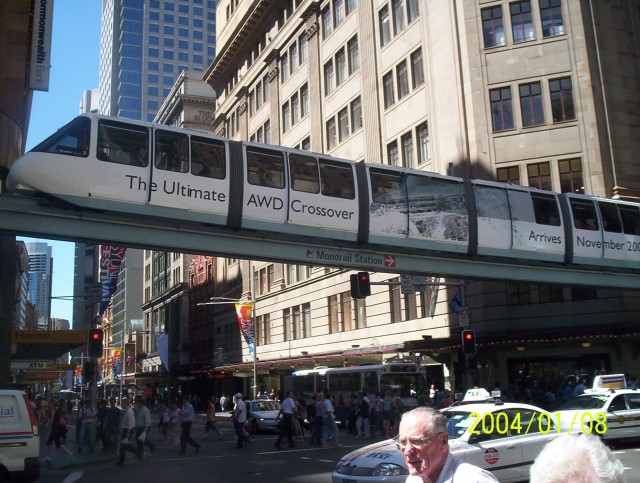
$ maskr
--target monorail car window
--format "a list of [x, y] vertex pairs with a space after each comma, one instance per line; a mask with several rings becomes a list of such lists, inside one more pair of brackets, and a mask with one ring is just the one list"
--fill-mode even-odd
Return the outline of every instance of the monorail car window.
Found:
[[97, 153], [98, 160], [140, 167], [145, 167], [148, 165], [149, 135], [148, 129], [144, 127], [110, 120], [100, 120], [98, 128]]
[[30, 151], [39, 152], [44, 152], [83, 157], [87, 157], [89, 153], [89, 148], [91, 125], [91, 121], [86, 117], [78, 117], [63, 127], [54, 134], [36, 146]]
[[570, 201], [571, 210], [573, 215], [575, 228], [586, 230], [597, 231], [599, 228], [594, 204], [590, 201], [571, 198]]
[[528, 222], [532, 223], [535, 222], [535, 218], [530, 192], [510, 189], [508, 191], [508, 195], [511, 217], [514, 222]]
[[560, 217], [557, 200], [553, 195], [547, 195], [536, 193], [532, 193], [531, 195], [536, 223], [539, 224], [555, 226], [560, 226]]
[[607, 232], [618, 233], [622, 233], [622, 225], [619, 212], [617, 207], [615, 203], [612, 203], [599, 201], [598, 204], [600, 211], [603, 224], [603, 229]]
[[170, 131], [156, 130], [155, 135], [154, 164], [156, 168], [175, 172], [186, 173], [189, 169], [189, 139], [187, 135]]
[[319, 163], [320, 167], [320, 174], [322, 185], [322, 195], [346, 199], [355, 199], [355, 189], [352, 166], [347, 164], [321, 159]]
[[623, 205], [619, 205], [620, 214], [622, 219], [623, 229], [625, 234], [634, 235], [640, 235], [640, 211], [638, 207], [632, 206]]
[[226, 176], [226, 151], [224, 142], [221, 141], [191, 136], [191, 172], [193, 175], [218, 179], [224, 179]]
[[253, 185], [283, 189], [284, 185], [284, 161], [282, 152], [252, 147], [247, 147], [247, 170], [248, 182]]
[[507, 220], [510, 220], [510, 215], [507, 195], [506, 190], [496, 187], [490, 186], [474, 185], [474, 192], [476, 197], [477, 217]]
[[372, 194], [372, 202], [379, 204], [400, 204], [406, 207], [406, 191], [403, 183], [401, 174], [391, 171], [378, 170], [374, 169], [370, 169], [370, 178]]
[[289, 155], [290, 179], [291, 188], [296, 191], [319, 194], [319, 178], [318, 161], [314, 158], [293, 153]]

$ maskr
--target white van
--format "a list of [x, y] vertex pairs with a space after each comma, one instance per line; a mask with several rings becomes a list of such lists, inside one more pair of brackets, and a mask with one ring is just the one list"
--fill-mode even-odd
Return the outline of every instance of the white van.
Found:
[[39, 480], [41, 468], [40, 457], [40, 441], [35, 413], [26, 394], [18, 390], [12, 390], [0, 389], [0, 481], [24, 481], [29, 482]]

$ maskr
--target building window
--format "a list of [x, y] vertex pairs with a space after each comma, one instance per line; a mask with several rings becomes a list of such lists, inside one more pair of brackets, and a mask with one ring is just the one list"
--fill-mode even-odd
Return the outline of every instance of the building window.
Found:
[[520, 185], [520, 171], [519, 166], [510, 166], [510, 167], [497, 168], [497, 181], [504, 183], [511, 184]]
[[527, 0], [525, 1], [511, 3], [510, 6], [511, 21], [513, 38], [514, 43], [518, 43], [533, 40], [535, 39], [531, 6], [531, 2]]
[[513, 110], [510, 87], [504, 87], [506, 88], [495, 89], [490, 91], [491, 108], [493, 124], [493, 130], [497, 132], [514, 128], [513, 114]]
[[362, 127], [362, 119], [361, 102], [361, 98], [357, 97], [356, 99], [352, 101], [350, 105], [351, 117], [351, 122], [352, 132], [356, 131]]
[[398, 148], [397, 141], [393, 141], [387, 145], [387, 152], [388, 164], [392, 166], [398, 166]]
[[325, 96], [330, 94], [334, 89], [334, 70], [333, 61], [331, 60], [325, 64], [324, 69], [325, 94]]
[[345, 81], [346, 77], [346, 61], [344, 49], [340, 49], [336, 54], [335, 59], [336, 81], [336, 86], [341, 85]]
[[299, 37], [299, 63], [300, 65], [307, 61], [308, 48], [308, 40], [307, 35], [308, 34], [304, 33]]
[[393, 76], [391, 72], [388, 73], [383, 76], [383, 84], [384, 104], [385, 108], [391, 107], [395, 102], [394, 95]]
[[553, 36], [562, 35], [565, 33], [564, 29], [561, 0], [539, 0], [539, 4], [542, 28], [542, 33], [544, 38]]
[[292, 74], [297, 70], [298, 66], [299, 57], [298, 56], [298, 47], [297, 42], [295, 42], [290, 46], [289, 50], [290, 72]]
[[404, 0], [392, 0], [393, 6], [394, 35], [398, 35], [405, 28], [406, 24], [405, 25], [404, 8]]
[[340, 294], [331, 296], [328, 298], [329, 320], [329, 333], [338, 333], [353, 329], [354, 325], [353, 314], [351, 308], [352, 299], [349, 292], [345, 292]]
[[336, 128], [335, 119], [332, 118], [327, 121], [326, 125], [327, 145], [327, 149], [329, 150], [333, 149], [336, 145]]
[[391, 39], [391, 30], [390, 25], [389, 12], [388, 7], [385, 7], [379, 11], [379, 20], [380, 36], [380, 40], [381, 46], [386, 45]]
[[494, 7], [486, 8], [481, 11], [483, 29], [484, 43], [484, 48], [489, 48], [506, 45], [501, 5]]
[[295, 93], [291, 98], [291, 107], [292, 121], [292, 125], [296, 125], [299, 120], [300, 116], [300, 106], [299, 97], [298, 93]]
[[341, 25], [345, 18], [344, 4], [344, 0], [333, 0], [333, 8], [334, 24], [336, 28]]
[[359, 69], [359, 55], [358, 40], [356, 35], [353, 38], [349, 40], [347, 44], [348, 58], [348, 70], [350, 76]]
[[538, 285], [538, 303], [564, 302], [564, 292], [562, 286], [548, 285]]
[[552, 190], [552, 185], [550, 163], [548, 162], [543, 162], [541, 163], [528, 164], [527, 167], [529, 186], [546, 190]]
[[413, 147], [413, 141], [412, 132], [408, 132], [401, 137], [402, 153], [402, 166], [408, 168], [412, 167]]
[[582, 168], [580, 158], [575, 158], [571, 159], [563, 160], [558, 161], [558, 164], [560, 183], [561, 192], [566, 193], [579, 193], [583, 194], [585, 193]]
[[331, 12], [329, 8], [325, 8], [322, 12], [323, 39], [327, 38], [331, 35], [333, 28], [331, 16]]
[[520, 100], [520, 104], [522, 115], [523, 126], [527, 127], [544, 124], [544, 109], [542, 100], [541, 85], [540, 81], [534, 83], [519, 85]]
[[412, 78], [412, 86], [414, 90], [416, 88], [424, 83], [424, 70], [423, 65], [422, 52], [420, 48], [411, 54]]
[[417, 0], [407, 0], [407, 14], [408, 22], [410, 23], [414, 20], [419, 16], [419, 1]]
[[407, 62], [402, 60], [396, 67], [397, 85], [398, 97], [398, 101], [409, 94], [409, 82], [408, 75]]
[[348, 113], [346, 107], [338, 112], [338, 138], [340, 142], [344, 141], [348, 137], [349, 133], [348, 120]]
[[281, 56], [280, 69], [281, 67], [281, 74], [282, 82], [285, 82], [289, 77], [289, 68], [288, 55], [289, 54], [285, 53]]
[[290, 126], [290, 109], [289, 104], [287, 101], [282, 107], [282, 123], [283, 133], [287, 132], [289, 130]]
[[301, 103], [300, 106], [300, 112], [301, 118], [305, 116], [309, 113], [309, 96], [308, 87], [306, 83], [301, 87], [300, 92]]
[[418, 153], [417, 151], [419, 165], [428, 162], [428, 125], [426, 122], [419, 125], [416, 130], [416, 134], [418, 142]]
[[571, 120], [575, 120], [575, 114], [572, 90], [572, 83], [569, 77], [558, 79], [550, 80], [549, 84], [553, 118], [553, 122], [558, 122]]

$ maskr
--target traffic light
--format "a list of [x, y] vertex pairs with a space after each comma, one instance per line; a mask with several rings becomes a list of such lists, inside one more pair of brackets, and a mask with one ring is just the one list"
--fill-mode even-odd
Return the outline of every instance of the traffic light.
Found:
[[103, 333], [102, 329], [90, 329], [88, 335], [88, 357], [101, 358], [103, 354]]
[[358, 272], [357, 274], [353, 274], [350, 276], [351, 288], [351, 294], [352, 298], [357, 299], [363, 299], [370, 295], [371, 295], [370, 277], [368, 272]]
[[465, 355], [474, 355], [476, 352], [476, 339], [474, 330], [462, 330], [462, 350]]

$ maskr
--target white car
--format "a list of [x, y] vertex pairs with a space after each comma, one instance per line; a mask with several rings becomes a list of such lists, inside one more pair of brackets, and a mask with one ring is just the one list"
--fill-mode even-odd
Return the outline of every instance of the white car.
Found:
[[[499, 400], [453, 406], [442, 410], [446, 414], [450, 452], [457, 457], [491, 472], [501, 482], [527, 481], [530, 466], [547, 442], [559, 435], [555, 423], [548, 413], [536, 406], [514, 403], [504, 403]], [[381, 481], [404, 483], [409, 472], [402, 453], [396, 446], [394, 440], [390, 439], [361, 448], [348, 454], [341, 459], [332, 475], [333, 483], [348, 483]]]
[[559, 422], [562, 432], [571, 434], [586, 433], [592, 433], [607, 441], [635, 438], [640, 438], [640, 391], [636, 389], [593, 389], [584, 391], [585, 393], [569, 400], [561, 406], [552, 414], [554, 421]]
[[277, 401], [270, 400], [266, 399], [262, 400], [258, 399], [259, 400], [248, 401], [246, 402], [247, 408], [247, 420], [250, 425], [253, 434], [269, 430], [279, 430], [278, 421], [276, 420], [282, 405]]
[[31, 482], [38, 481], [41, 472], [40, 453], [40, 440], [35, 413], [26, 394], [21, 391], [0, 389], [0, 481], [4, 482], [17, 481]]

